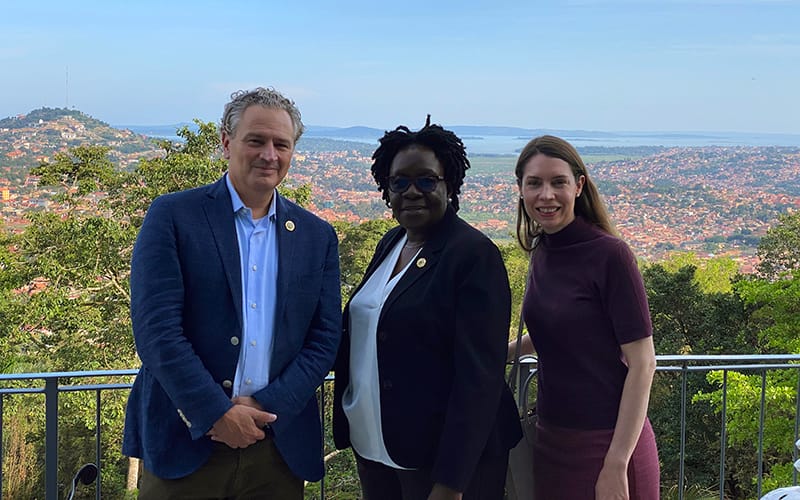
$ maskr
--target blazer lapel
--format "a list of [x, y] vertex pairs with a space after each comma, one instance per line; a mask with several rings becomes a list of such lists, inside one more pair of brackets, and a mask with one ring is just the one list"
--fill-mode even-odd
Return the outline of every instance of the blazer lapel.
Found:
[[384, 244], [380, 245], [367, 267], [359, 285], [354, 289], [350, 296], [352, 298], [364, 285], [369, 278], [386, 258], [405, 233], [404, 229], [398, 227], [391, 230], [387, 235], [394, 231], [394, 234], [388, 237]]
[[275, 316], [276, 320], [275, 341], [277, 342], [280, 337], [280, 320], [284, 317], [289, 295], [289, 285], [292, 280], [293, 271], [302, 267], [293, 265], [294, 260], [303, 256], [298, 255], [299, 250], [296, 245], [296, 238], [294, 237], [298, 222], [294, 216], [293, 208], [290, 204], [285, 202], [276, 190], [274, 196], [276, 204], [276, 234], [278, 246], [278, 272], [276, 289], [277, 293]]
[[456, 216], [452, 208], [448, 207], [441, 221], [431, 230], [430, 235], [422, 249], [410, 264], [409, 268], [394, 288], [385, 302], [381, 312], [381, 316], [390, 309], [393, 303], [413, 284], [425, 275], [428, 271], [434, 267], [440, 258], [443, 249], [448, 240], [450, 231]]
[[203, 208], [213, 235], [216, 247], [223, 264], [224, 271], [233, 297], [233, 301], [240, 328], [243, 332], [242, 291], [239, 249], [230, 195], [227, 188], [225, 176], [207, 188], [207, 196], [203, 203]]

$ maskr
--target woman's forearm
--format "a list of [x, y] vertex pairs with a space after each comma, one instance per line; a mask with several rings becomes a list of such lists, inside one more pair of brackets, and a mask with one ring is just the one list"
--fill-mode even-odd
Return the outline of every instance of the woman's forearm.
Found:
[[611, 444], [606, 456], [606, 464], [627, 465], [639, 439], [640, 435], [647, 413], [651, 385], [656, 365], [652, 337], [648, 337], [622, 346], [624, 355], [628, 363], [628, 371], [623, 388], [617, 420]]
[[[520, 337], [519, 356], [529, 354], [533, 354], [534, 352], [532, 341], [529, 334], [525, 334], [524, 336]], [[517, 361], [513, 358], [517, 355], [517, 340], [509, 342], [508, 347], [507, 360], [508, 362]]]

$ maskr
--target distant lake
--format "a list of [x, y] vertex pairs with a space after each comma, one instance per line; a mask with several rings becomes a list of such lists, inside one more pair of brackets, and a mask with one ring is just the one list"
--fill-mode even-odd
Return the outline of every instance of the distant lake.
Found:
[[[469, 154], [517, 154], [530, 138], [545, 132], [560, 136], [577, 147], [625, 147], [648, 146], [683, 147], [726, 146], [789, 146], [800, 147], [800, 135], [786, 134], [731, 133], [717, 132], [623, 132], [575, 131], [537, 131], [529, 136], [521, 135], [496, 135], [469, 133], [461, 136]], [[378, 138], [383, 132], [373, 129], [365, 129], [364, 136], [358, 136], [351, 133], [346, 136], [337, 136], [335, 128], [324, 131], [318, 130], [309, 130], [307, 136], [339, 140], [361, 142], [378, 146]], [[174, 140], [180, 140], [174, 133], [177, 127], [161, 126], [127, 126], [131, 131], [149, 136]]]
[[[800, 147], [800, 135], [756, 134], [724, 134], [720, 133], [690, 134], [669, 133], [665, 134], [643, 133], [627, 133], [609, 134], [603, 137], [591, 137], [579, 134], [572, 135], [564, 132], [555, 134], [565, 139], [578, 148], [591, 146], [600, 147], [625, 147], [648, 146], [683, 147], [728, 146], [789, 146]], [[463, 136], [462, 139], [469, 154], [517, 154], [533, 136], [529, 137], [515, 136], [497, 136], [493, 135], [479, 136]], [[339, 137], [327, 137], [334, 139], [369, 143], [378, 146], [377, 138]]]

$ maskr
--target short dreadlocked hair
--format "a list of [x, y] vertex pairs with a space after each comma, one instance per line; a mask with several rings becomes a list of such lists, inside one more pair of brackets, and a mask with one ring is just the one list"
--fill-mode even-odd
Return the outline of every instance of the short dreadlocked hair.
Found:
[[451, 131], [445, 129], [439, 125], [430, 125], [430, 114], [428, 114], [424, 128], [413, 133], [408, 127], [402, 125], [391, 131], [387, 131], [380, 140], [380, 144], [372, 156], [373, 161], [371, 171], [385, 202], [389, 207], [389, 200], [388, 179], [391, 165], [396, 155], [402, 150], [414, 145], [422, 146], [432, 150], [444, 169], [444, 178], [451, 199], [450, 203], [456, 212], [459, 208], [458, 195], [461, 191], [466, 171], [470, 165], [463, 142]]

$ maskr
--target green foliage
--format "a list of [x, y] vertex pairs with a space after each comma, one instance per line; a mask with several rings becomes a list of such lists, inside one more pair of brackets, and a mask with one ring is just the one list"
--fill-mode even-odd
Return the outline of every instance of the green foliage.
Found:
[[[517, 243], [503, 243], [498, 246], [504, 261], [509, 278], [509, 282], [512, 294], [512, 300], [511, 323], [509, 335], [509, 340], [515, 340], [517, 335], [523, 298], [526, 284], [525, 280], [527, 276], [529, 261], [529, 254], [522, 250]], [[528, 333], [524, 329], [523, 334]]]
[[736, 292], [704, 292], [696, 278], [696, 268], [690, 264], [671, 272], [661, 263], [646, 266], [642, 272], [650, 306], [656, 352], [660, 354], [715, 354], [754, 353], [759, 347], [755, 334], [750, 324], [750, 312], [743, 300]]
[[358, 224], [338, 223], [334, 225], [340, 240], [339, 246], [342, 296], [345, 303], [351, 293], [359, 283], [373, 255], [378, 243], [388, 230], [396, 226], [396, 222], [392, 219], [377, 219]]
[[681, 499], [686, 500], [715, 500], [719, 498], [718, 493], [708, 488], [697, 485], [692, 485], [685, 488], [683, 495], [679, 495], [680, 491], [677, 485], [674, 485], [661, 492], [661, 500], [677, 500]]
[[311, 203], [311, 187], [307, 184], [303, 184], [296, 188], [292, 188], [281, 184], [278, 188], [279, 193], [283, 196], [293, 201], [300, 206], [306, 208]]
[[703, 293], [728, 293], [732, 291], [732, 282], [738, 278], [738, 263], [730, 257], [717, 257], [702, 259], [693, 252], [676, 252], [671, 254], [669, 258], [660, 263], [666, 270], [673, 273], [684, 267], [691, 266], [695, 268], [695, 280]]
[[753, 315], [754, 319], [761, 330], [759, 335], [762, 342], [775, 352], [792, 353], [800, 353], [800, 292], [800, 272], [793, 276], [787, 276], [783, 279], [770, 281], [754, 279], [741, 281], [736, 284], [736, 290], [744, 299], [747, 304], [755, 308]]
[[79, 146], [68, 151], [56, 154], [52, 163], [45, 162], [30, 170], [31, 174], [40, 176], [40, 186], [60, 186], [66, 188], [68, 192], [82, 196], [97, 190], [106, 185], [115, 175], [113, 162], [108, 158], [109, 147], [101, 146]]
[[774, 279], [785, 273], [794, 271], [800, 268], [800, 212], [780, 215], [778, 224], [770, 229], [760, 242], [757, 253], [761, 260], [757, 270], [762, 277], [769, 279]]
[[[762, 492], [767, 492], [793, 484], [793, 476], [796, 472], [793, 463], [790, 459], [788, 462], [772, 465], [762, 481]], [[785, 457], [791, 457], [792, 449], [785, 449], [784, 452]], [[786, 448], [790, 448], [790, 446], [785, 446]]]
[[4, 318], [0, 323], [0, 373], [12, 372], [20, 359], [21, 350], [19, 344], [19, 324], [15, 319], [19, 314], [20, 308], [15, 300], [16, 294], [14, 290], [26, 283], [25, 268], [16, 246], [17, 238], [4, 232], [0, 226], [0, 318]]
[[[760, 425], [762, 377], [728, 370], [727, 377], [727, 390], [726, 423], [728, 458], [727, 462], [729, 482], [736, 484], [738, 490], [751, 494], [755, 490], [757, 466], [755, 458], [758, 442], [758, 430]], [[764, 380], [764, 409], [765, 413], [763, 437], [764, 470], [768, 473], [761, 488], [767, 490], [791, 484], [792, 459], [797, 379], [798, 374], [784, 370], [769, 372]], [[692, 400], [696, 402], [704, 401], [711, 404], [717, 414], [721, 414], [723, 379], [725, 375], [721, 370], [708, 373], [707, 380], [718, 389], [697, 393]]]
[[[3, 356], [2, 370], [27, 371], [62, 371], [128, 368], [138, 365], [132, 338], [129, 315], [129, 282], [131, 249], [144, 214], [154, 196], [215, 181], [227, 167], [218, 154], [219, 139], [214, 124], [198, 122], [197, 133], [184, 128], [177, 133], [186, 141], [181, 144], [163, 143], [164, 156], [142, 161], [134, 172], [125, 172], [115, 167], [108, 157], [108, 147], [81, 146], [57, 155], [52, 163], [44, 163], [33, 170], [43, 184], [56, 186], [59, 193], [52, 211], [32, 213], [23, 234], [15, 236], [3, 235], [0, 241], [0, 264], [4, 271], [0, 280], [0, 310], [5, 318], [0, 324], [0, 352]], [[60, 430], [60, 474], [68, 484], [81, 462], [94, 461], [93, 437], [96, 430], [93, 393], [63, 394], [59, 416]], [[119, 452], [126, 393], [103, 394], [101, 421], [104, 456], [103, 495], [112, 498], [122, 498], [128, 461]], [[43, 427], [33, 424], [20, 439], [34, 443], [33, 456], [43, 456]], [[24, 407], [10, 403], [6, 415], [25, 414]], [[31, 485], [40, 480], [41, 466], [30, 468]], [[309, 196], [310, 191], [302, 186], [294, 190], [301, 196]], [[24, 493], [20, 498], [33, 498]]]
[[[763, 486], [765, 490], [790, 484], [791, 479], [798, 373], [794, 370], [771, 371], [764, 380], [761, 375], [727, 371], [727, 427], [729, 452], [727, 464], [731, 469], [727, 478], [738, 498], [753, 494], [755, 482], [755, 469], [753, 457], [757, 440], [761, 406], [763, 380], [766, 417], [763, 437], [766, 478]], [[762, 258], [761, 277], [751, 277], [734, 282], [732, 295], [738, 297], [749, 315], [748, 330], [741, 339], [741, 344], [753, 348], [754, 352], [800, 353], [800, 276], [792, 271], [798, 268], [798, 216], [781, 217], [778, 226], [768, 231], [757, 252]], [[710, 372], [706, 378], [711, 387], [696, 394], [693, 401], [710, 403], [717, 413], [721, 415], [724, 372]]]
[[682, 267], [675, 272], [669, 272], [662, 264], [655, 264], [644, 268], [643, 274], [651, 310], [654, 338], [657, 353], [686, 354], [692, 352], [705, 333], [701, 330], [702, 318], [705, 314], [706, 304], [703, 300], [703, 294], [694, 278], [695, 268], [691, 266]]
[[[732, 415], [727, 424], [728, 439], [731, 444], [751, 444], [758, 437], [762, 375], [748, 375], [730, 370], [727, 375], [727, 412]], [[795, 394], [797, 383], [797, 374], [780, 371], [772, 371], [766, 376], [764, 397], [766, 406], [765, 411], [769, 418], [765, 419], [764, 436], [764, 450], [779, 450], [791, 445], [794, 441], [785, 437], [793, 435]], [[716, 391], [712, 393], [701, 393], [694, 396], [694, 401], [710, 401], [720, 412], [722, 403], [722, 391]], [[708, 373], [707, 380], [715, 385], [722, 386], [724, 373], [720, 370]]]
[[43, 398], [29, 395], [21, 395], [16, 397], [4, 399], [3, 445], [3, 496], [9, 498], [31, 499], [39, 497], [44, 488], [43, 474], [44, 464], [43, 439], [40, 431], [43, 427]]
[[226, 161], [219, 156], [219, 136], [215, 125], [211, 122], [205, 123], [195, 119], [198, 128], [197, 133], [185, 126], [175, 133], [185, 141], [179, 144], [164, 140], [159, 142], [164, 156], [141, 160], [133, 174], [120, 175], [110, 190], [110, 205], [121, 216], [129, 216], [134, 226], [138, 227], [145, 212], [151, 201], [160, 195], [183, 190], [214, 182], [223, 174], [227, 167]]
[[[642, 272], [650, 306], [656, 351], [660, 354], [725, 354], [758, 352], [757, 336], [750, 324], [750, 311], [738, 295], [731, 292], [704, 292], [696, 278], [696, 269], [692, 264], [673, 268], [672, 272], [663, 264], [646, 265]], [[694, 398], [686, 411], [685, 484], [715, 484], [718, 475], [720, 420], [714, 412], [714, 401], [707, 398]], [[649, 416], [656, 432], [662, 464], [662, 482], [668, 484], [677, 482], [678, 461], [680, 457], [680, 435], [676, 422], [680, 422], [682, 372], [665, 372], [656, 377], [652, 386]], [[753, 457], [752, 450], [743, 448], [741, 453], [728, 449], [728, 489], [739, 489], [743, 475], [752, 477], [750, 462], [738, 460], [739, 456]], [[707, 380], [701, 373], [686, 373], [687, 395], [715, 391], [714, 381]], [[749, 478], [745, 485], [745, 491], [751, 492]]]

